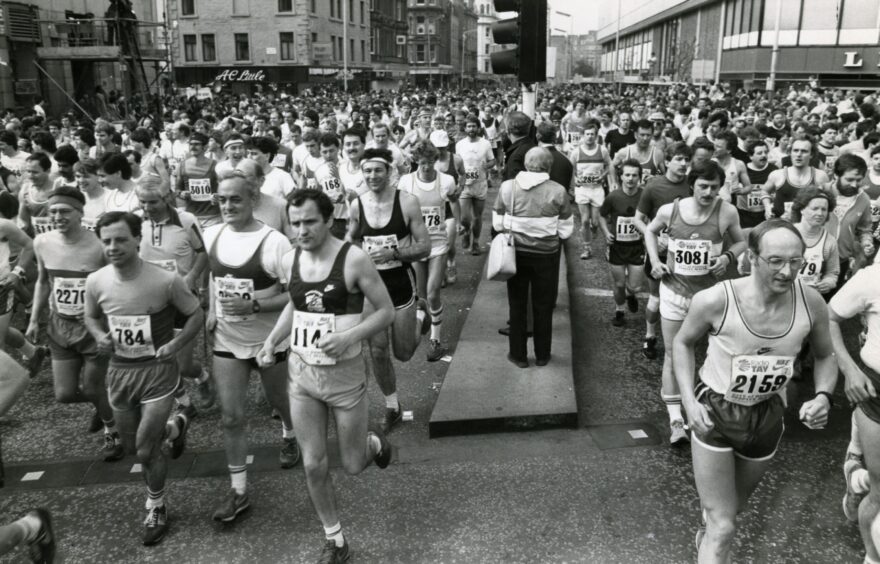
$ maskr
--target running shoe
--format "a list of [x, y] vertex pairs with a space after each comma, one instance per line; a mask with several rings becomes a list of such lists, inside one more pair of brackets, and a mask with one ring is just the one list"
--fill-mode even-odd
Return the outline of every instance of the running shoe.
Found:
[[380, 428], [383, 434], [388, 434], [402, 419], [402, 414], [403, 408], [399, 403], [397, 409], [390, 408], [386, 408], [385, 414], [382, 422]]
[[638, 302], [637, 297], [633, 294], [628, 294], [626, 297], [626, 303], [628, 308], [630, 312], [634, 313], [638, 312]]
[[453, 262], [452, 264], [447, 263], [445, 280], [448, 285], [454, 285], [457, 280], [457, 271], [456, 266]]
[[279, 461], [282, 468], [287, 469], [292, 468], [300, 461], [300, 450], [297, 442], [295, 438], [291, 438], [287, 439], [283, 439], [284, 444], [279, 453]]
[[673, 420], [670, 425], [671, 430], [670, 443], [672, 445], [677, 445], [683, 443], [689, 442], [689, 438], [685, 429], [684, 422], [682, 419]]
[[102, 421], [96, 409], [91, 418], [89, 423], [88, 432], [93, 434], [98, 432], [102, 430], [104, 426]]
[[114, 432], [115, 433], [104, 433], [104, 445], [102, 449], [103, 459], [106, 462], [115, 462], [123, 459], [125, 455], [124, 449], [119, 434]]
[[482, 250], [479, 243], [475, 241], [473, 245], [471, 247], [470, 252], [472, 256], [479, 256], [482, 254]]
[[378, 434], [370, 431], [370, 434], [377, 436], [381, 444], [381, 448], [374, 456], [374, 463], [381, 469], [386, 469], [391, 460], [392, 454], [392, 446], [385, 437], [384, 434]]
[[184, 414], [179, 413], [174, 416], [173, 420], [178, 428], [178, 436], [174, 439], [170, 441], [170, 455], [172, 459], [178, 459], [182, 454], [186, 446], [186, 437], [189, 425], [188, 419]]
[[167, 531], [168, 527], [167, 522], [167, 512], [166, 508], [163, 504], [162, 506], [152, 508], [148, 510], [147, 516], [144, 522], [144, 526], [143, 545], [148, 546], [152, 546], [162, 541]]
[[36, 346], [34, 354], [27, 362], [27, 366], [29, 373], [29, 377], [32, 378], [36, 377], [39, 373], [45, 359], [50, 353], [49, 348], [45, 346]]
[[239, 514], [250, 508], [249, 500], [246, 492], [242, 494], [237, 494], [234, 489], [230, 489], [226, 497], [213, 514], [213, 520], [227, 523], [235, 520]]
[[43, 508], [37, 508], [28, 513], [40, 520], [41, 526], [35, 538], [28, 543], [29, 556], [32, 563], [46, 564], [50, 564], [55, 561], [56, 545], [56, 540], [52, 524], [51, 516], [48, 510]]
[[625, 315], [623, 311], [617, 310], [615, 313], [614, 319], [612, 321], [612, 325], [619, 327], [623, 327], [625, 324]]
[[852, 474], [857, 470], [864, 469], [864, 461], [862, 456], [848, 451], [846, 457], [843, 468], [846, 485], [846, 492], [843, 498], [843, 510], [846, 517], [850, 522], [858, 522], [858, 510], [861, 502], [868, 493], [858, 493], [852, 488], [851, 481]]
[[199, 411], [205, 411], [209, 409], [215, 404], [216, 398], [216, 391], [212, 377], [207, 372], [203, 367], [201, 377], [203, 381], [197, 382], [195, 387], [191, 396], [193, 403]]
[[424, 311], [424, 317], [421, 326], [421, 335], [426, 335], [430, 330], [432, 323], [432, 317], [427, 302], [423, 299], [418, 299], [417, 304], [417, 309]]
[[648, 359], [653, 360], [657, 358], [657, 337], [646, 337], [643, 342], [642, 352], [644, 356]]
[[583, 250], [580, 256], [580, 259], [585, 260], [591, 259], [592, 257], [592, 251], [591, 246], [587, 245], [584, 245]]
[[348, 562], [351, 555], [347, 541], [345, 539], [342, 547], [337, 547], [334, 540], [328, 539], [325, 543], [317, 564], [342, 564]]
[[428, 346], [427, 359], [428, 362], [435, 362], [440, 360], [445, 354], [446, 350], [438, 339], [431, 339]]

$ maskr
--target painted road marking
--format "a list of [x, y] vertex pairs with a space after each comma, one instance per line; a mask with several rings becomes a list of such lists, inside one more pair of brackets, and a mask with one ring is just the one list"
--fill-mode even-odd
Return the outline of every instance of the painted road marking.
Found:
[[[581, 290], [584, 295], [592, 297], [613, 297], [613, 291], [611, 290], [599, 288], [582, 288]], [[647, 299], [651, 296], [649, 293], [641, 292], [637, 294], [637, 298], [643, 299]]]
[[135, 463], [131, 468], [130, 473], [141, 473], [142, 471], [142, 465], [139, 463]]
[[246, 459], [246, 463], [248, 464], [252, 464], [253, 463], [254, 457], [253, 455], [247, 455]]
[[31, 481], [36, 481], [40, 479], [46, 473], [43, 471], [36, 471], [34, 472], [27, 472], [21, 479], [22, 482]]
[[632, 439], [644, 439], [648, 438], [648, 435], [641, 429], [636, 429], [632, 430], [629, 430], [628, 432]]

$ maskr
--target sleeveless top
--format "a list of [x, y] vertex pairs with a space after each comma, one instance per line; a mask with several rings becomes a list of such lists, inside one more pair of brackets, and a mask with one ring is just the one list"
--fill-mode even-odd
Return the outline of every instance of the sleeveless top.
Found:
[[726, 166], [722, 166], [714, 157], [712, 160], [721, 167], [725, 174], [724, 182], [719, 192], [719, 196], [724, 200], [728, 202], [732, 202], [732, 189], [740, 185], [739, 174], [736, 165], [736, 160], [731, 156]]
[[[59, 317], [71, 320], [82, 320], [84, 315], [85, 285], [87, 276], [105, 266], [102, 246], [94, 235], [84, 234], [88, 238], [73, 244], [66, 243], [60, 233], [53, 232], [41, 237], [41, 259], [47, 275], [50, 289], [49, 304], [51, 312]], [[42, 241], [51, 241], [51, 245], [42, 245]]]
[[707, 354], [706, 359], [699, 372], [700, 380], [695, 389], [698, 397], [708, 389], [723, 395], [729, 401], [743, 405], [755, 405], [781, 392], [793, 373], [794, 362], [803, 342], [810, 332], [813, 324], [813, 318], [804, 294], [803, 282], [797, 279], [792, 286], [792, 312], [789, 324], [782, 333], [774, 335], [762, 335], [755, 332], [743, 317], [739, 302], [732, 281], [721, 282], [725, 292], [725, 306], [724, 315], [718, 329], [709, 333]]
[[823, 272], [824, 250], [828, 232], [823, 229], [822, 234], [818, 241], [813, 245], [806, 248], [804, 254], [805, 263], [800, 270], [797, 277], [806, 285], [810, 286], [814, 286], [819, 282], [822, 277]]
[[459, 175], [458, 171], [454, 165], [454, 156], [452, 152], [447, 152], [447, 161], [441, 164], [441, 162], [439, 159], [435, 164], [435, 170], [448, 174], [453, 177], [453, 178], [457, 187], [459, 180]]
[[[406, 223], [399, 200], [400, 192], [395, 189], [391, 218], [384, 226], [376, 228], [370, 225], [365, 217], [363, 200], [359, 196], [359, 214], [360, 236], [363, 242], [363, 250], [369, 254], [371, 250], [381, 248], [396, 249], [404, 242], [408, 242], [410, 235], [409, 227]], [[409, 268], [409, 264], [398, 260], [391, 260], [375, 266], [381, 275], [385, 271], [398, 269]]]
[[198, 218], [218, 218], [221, 213], [218, 205], [214, 203], [213, 197], [216, 193], [218, 185], [218, 178], [216, 172], [216, 162], [212, 160], [207, 172], [199, 175], [189, 175], [187, 168], [188, 159], [181, 164], [179, 171], [184, 188], [190, 192], [190, 198], [186, 202], [184, 209]]
[[800, 189], [808, 187], [814, 184], [816, 168], [810, 167], [810, 175], [809, 179], [805, 184], [801, 185], [794, 184], [791, 179], [789, 173], [790, 167], [786, 167], [784, 171], [784, 181], [781, 187], [777, 189], [774, 200], [774, 214], [780, 217], [787, 216], [789, 219], [794, 199], [797, 195]]
[[292, 267], [288, 291], [294, 309], [290, 342], [291, 351], [307, 364], [320, 365], [335, 364], [336, 360], [345, 360], [359, 356], [361, 351], [361, 341], [356, 342], [337, 359], [330, 358], [315, 345], [326, 332], [347, 330], [359, 324], [362, 318], [364, 295], [360, 293], [352, 293], [348, 291], [344, 275], [345, 263], [351, 244], [346, 242], [342, 245], [335, 258], [328, 276], [317, 282], [306, 282], [301, 278], [299, 263], [302, 249], [296, 248]]
[[[654, 160], [655, 149], [652, 146], [649, 157], [646, 161], [639, 161], [642, 166], [642, 174], [641, 183], [644, 184], [652, 177], [660, 175], [661, 173]], [[632, 158], [632, 145], [627, 145], [627, 159]]]
[[419, 201], [422, 217], [429, 234], [432, 248], [440, 247], [447, 242], [446, 223], [447, 216], [446, 211], [447, 200], [443, 196], [441, 192], [441, 173], [435, 171], [435, 180], [429, 183], [424, 183], [417, 178], [417, 171], [409, 174], [402, 176], [398, 184], [398, 190], [408, 193], [416, 197]]
[[575, 170], [575, 182], [578, 187], [601, 188], [601, 183], [605, 172], [605, 161], [601, 146], [597, 145], [594, 152], [591, 154], [586, 152], [582, 146], [578, 145], [577, 150], [578, 152]]
[[29, 181], [23, 188], [23, 205], [29, 211], [34, 236], [54, 230], [54, 226], [49, 216], [48, 205], [48, 197], [42, 201], [35, 198], [35, 191], [32, 184]]
[[680, 198], [674, 202], [668, 230], [668, 243], [667, 264], [671, 273], [664, 276], [662, 281], [677, 294], [689, 298], [699, 291], [713, 286], [717, 281], [715, 277], [710, 271], [712, 260], [720, 255], [722, 250], [723, 236], [720, 230], [719, 218], [722, 201], [717, 199], [709, 216], [702, 224], [694, 225], [685, 222], [679, 212]]

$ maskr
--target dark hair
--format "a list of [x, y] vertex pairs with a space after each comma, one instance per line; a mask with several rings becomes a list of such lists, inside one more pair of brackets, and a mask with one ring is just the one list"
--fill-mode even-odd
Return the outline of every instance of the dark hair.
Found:
[[549, 122], [544, 121], [537, 126], [537, 140], [544, 143], [552, 143], [556, 140], [557, 130], [556, 126]]
[[693, 156], [693, 151], [684, 141], [680, 141], [670, 144], [665, 151], [665, 160], [670, 161], [677, 156], [683, 156], [690, 160]]
[[810, 143], [811, 147], [810, 151], [813, 155], [816, 151], [816, 147], [817, 143], [813, 137], [805, 133], [801, 133], [792, 136], [789, 147], [793, 147], [795, 142], [801, 142], [805, 141]]
[[347, 129], [343, 131], [342, 136], [343, 142], [345, 137], [351, 136], [355, 136], [360, 139], [361, 143], [365, 143], [366, 139], [365, 133], [362, 129], [353, 127]]
[[844, 175], [849, 170], [857, 170], [863, 177], [867, 172], [867, 164], [864, 159], [857, 155], [849, 153], [846, 153], [838, 157], [834, 164], [834, 172], [835, 176], [840, 177]]
[[639, 172], [639, 176], [641, 177], [642, 169], [642, 165], [636, 158], [632, 158], [625, 159], [619, 166], [622, 174], [624, 167], [633, 167], [637, 168]]
[[714, 153], [715, 148], [714, 143], [704, 136], [701, 136], [694, 141], [692, 148], [695, 153], [699, 149], [703, 149], [707, 150], [711, 153]]
[[831, 193], [814, 186], [810, 186], [805, 188], [798, 190], [796, 195], [793, 201], [791, 215], [794, 222], [801, 221], [801, 211], [806, 208], [813, 199], [825, 199], [828, 203], [828, 219], [836, 204], [836, 197]]
[[35, 131], [30, 137], [32, 143], [40, 146], [45, 151], [49, 153], [55, 153], [57, 149], [56, 141], [52, 135], [47, 131]]
[[270, 160], [274, 157], [278, 150], [278, 145], [276, 141], [268, 137], [259, 136], [250, 138], [246, 145], [248, 149], [253, 149], [265, 154], [269, 155]]
[[716, 135], [716, 139], [725, 141], [726, 146], [728, 151], [732, 151], [736, 149], [738, 145], [738, 138], [734, 132], [727, 130], [723, 130]]
[[87, 158], [81, 161], [76, 162], [74, 166], [74, 173], [82, 172], [82, 173], [90, 175], [96, 175], [99, 168], [99, 164], [96, 160]]
[[[362, 161], [363, 162], [373, 158], [379, 158], [385, 160], [389, 163], [393, 163], [394, 160], [392, 152], [387, 149], [372, 148], [365, 150]], [[385, 167], [390, 169], [392, 165]]]
[[191, 133], [191, 129], [188, 125], [184, 123], [181, 123], [177, 125], [177, 126], [179, 133], [183, 134], [185, 137], [189, 137]]
[[10, 145], [17, 148], [18, 136], [12, 131], [4, 130], [0, 132], [0, 142]]
[[131, 165], [123, 155], [119, 153], [108, 153], [103, 156], [99, 162], [99, 169], [104, 171], [107, 174], [121, 173], [121, 177], [125, 180], [129, 180], [132, 174]]
[[130, 150], [126, 150], [122, 153], [126, 158], [132, 155], [136, 164], [141, 164], [142, 160], [142, 155], [138, 152], [134, 150], [128, 149]]
[[586, 131], [588, 129], [594, 129], [598, 132], [600, 128], [600, 123], [595, 119], [591, 118], [587, 120], [584, 125], [582, 130]]
[[84, 194], [75, 186], [71, 186], [65, 184], [61, 184], [53, 189], [48, 196], [50, 198], [54, 196], [63, 196], [72, 198], [78, 201], [84, 206], [86, 202]]
[[132, 236], [136, 238], [141, 238], [141, 233], [142, 219], [130, 212], [120, 211], [108, 211], [101, 215], [96, 222], [95, 232], [100, 239], [102, 228], [119, 222], [123, 222], [127, 224]]
[[801, 234], [793, 224], [786, 220], [779, 218], [772, 218], [761, 223], [750, 231], [748, 237], [748, 248], [757, 256], [760, 252], [760, 244], [764, 237], [771, 231], [778, 229], [783, 229], [795, 234], [802, 245], [802, 249], [806, 250], [806, 245]]
[[63, 163], [73, 165], [79, 161], [79, 157], [77, 151], [71, 145], [65, 144], [55, 150], [54, 158], [57, 163], [61, 164]]
[[527, 136], [529, 133], [532, 123], [532, 119], [527, 114], [517, 111], [509, 113], [507, 117], [508, 132], [520, 137]]
[[708, 116], [708, 123], [710, 124], [717, 121], [720, 122], [720, 126], [724, 129], [728, 128], [729, 122], [729, 117], [725, 111], [717, 111]]
[[152, 135], [150, 133], [146, 128], [138, 128], [131, 132], [130, 137], [130, 141], [136, 141], [142, 143], [146, 147], [150, 147], [153, 141]]
[[46, 154], [42, 153], [34, 153], [27, 157], [26, 161], [31, 162], [37, 162], [43, 171], [49, 171], [52, 166], [51, 160]]
[[753, 156], [757, 148], [760, 147], [768, 148], [768, 147], [765, 141], [761, 139], [751, 139], [745, 143], [746, 151], [749, 157]]
[[697, 180], [718, 180], [720, 184], [723, 184], [725, 179], [725, 173], [718, 164], [708, 159], [707, 161], [693, 165], [687, 177], [689, 185], [693, 187]]
[[320, 144], [322, 147], [327, 146], [327, 147], [334, 146], [338, 148], [340, 147], [340, 139], [336, 134], [332, 133], [324, 133], [320, 139]]
[[334, 209], [334, 205], [332, 201], [326, 193], [319, 189], [313, 189], [308, 188], [294, 190], [287, 195], [287, 207], [301, 207], [309, 200], [314, 201], [321, 215], [325, 222], [329, 221], [333, 215]]
[[5, 218], [10, 220], [16, 217], [19, 212], [19, 199], [11, 193], [3, 189], [0, 193], [0, 214]]
[[643, 129], [647, 129], [653, 131], [653, 126], [652, 122], [646, 119], [641, 119], [636, 122], [635, 127], [636, 130]]
[[439, 150], [428, 140], [424, 140], [417, 142], [412, 151], [412, 159], [414, 163], [423, 158], [435, 161], [439, 158]]

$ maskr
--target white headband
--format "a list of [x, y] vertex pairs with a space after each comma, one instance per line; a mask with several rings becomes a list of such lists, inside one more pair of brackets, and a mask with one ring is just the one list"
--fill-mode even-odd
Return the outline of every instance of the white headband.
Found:
[[376, 162], [384, 164], [384, 165], [389, 168], [393, 165], [391, 162], [383, 158], [375, 156], [366, 160], [361, 163], [361, 168], [365, 164], [371, 162]]

